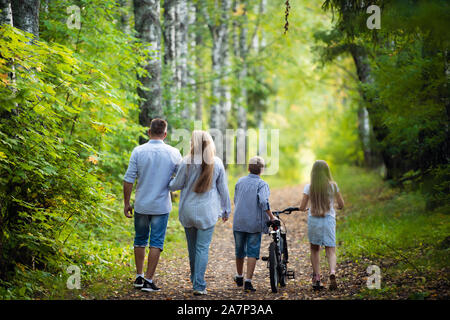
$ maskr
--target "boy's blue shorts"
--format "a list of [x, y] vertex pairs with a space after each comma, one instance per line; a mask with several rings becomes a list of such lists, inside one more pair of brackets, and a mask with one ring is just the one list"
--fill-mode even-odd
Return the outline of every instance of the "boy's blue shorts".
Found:
[[235, 252], [236, 258], [242, 258], [249, 257], [259, 259], [260, 250], [261, 242], [261, 232], [253, 233], [242, 232], [238, 231], [234, 231], [235, 247]]

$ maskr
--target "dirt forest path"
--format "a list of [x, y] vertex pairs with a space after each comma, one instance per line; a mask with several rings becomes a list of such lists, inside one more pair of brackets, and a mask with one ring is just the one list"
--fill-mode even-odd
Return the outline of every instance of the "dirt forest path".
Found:
[[[309, 259], [309, 244], [307, 240], [307, 220], [306, 213], [296, 212], [288, 216], [283, 214], [282, 219], [288, 228], [289, 260], [289, 269], [295, 271], [296, 279], [288, 280], [286, 287], [280, 289], [278, 293], [271, 292], [268, 274], [267, 262], [258, 260], [252, 283], [257, 291], [253, 293], [245, 293], [242, 288], [238, 288], [232, 280], [235, 274], [234, 245], [231, 219], [223, 224], [221, 220], [217, 223], [210, 249], [209, 262], [205, 277], [207, 282], [208, 295], [199, 297], [193, 295], [192, 288], [189, 278], [190, 273], [187, 252], [171, 259], [163, 256], [158, 266], [155, 277], [157, 285], [163, 289], [159, 292], [144, 292], [132, 288], [130, 279], [130, 284], [120, 296], [111, 297], [111, 299], [147, 299], [178, 300], [182, 299], [197, 300], [213, 300], [217, 299], [230, 300], [236, 300], [321, 299], [349, 299], [364, 286], [364, 275], [359, 272], [355, 272], [357, 268], [350, 262], [346, 262], [337, 266], [338, 290], [329, 291], [325, 282], [328, 276], [324, 254], [321, 259], [322, 267], [321, 271], [324, 278], [325, 289], [320, 292], [314, 292], [311, 288], [310, 276], [312, 271]], [[272, 210], [276, 210], [291, 206], [298, 206], [302, 195], [303, 185], [272, 190], [270, 200]], [[270, 242], [269, 235], [263, 235], [261, 250], [261, 256], [268, 256], [267, 250]]]

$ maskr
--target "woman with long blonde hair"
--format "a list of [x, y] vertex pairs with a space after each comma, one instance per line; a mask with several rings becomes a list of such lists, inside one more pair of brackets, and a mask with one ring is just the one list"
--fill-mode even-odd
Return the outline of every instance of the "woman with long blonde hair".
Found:
[[169, 184], [170, 191], [181, 190], [179, 206], [179, 219], [185, 230], [188, 248], [191, 274], [190, 278], [193, 285], [194, 295], [203, 295], [207, 294], [204, 276], [207, 266], [209, 249], [215, 225], [220, 216], [225, 223], [231, 211], [231, 204], [228, 190], [226, 173], [221, 159], [215, 156], [215, 145], [211, 136], [207, 131], [194, 130], [192, 134], [190, 154], [184, 158], [180, 164], [176, 175]]
[[343, 208], [344, 202], [336, 182], [332, 178], [330, 169], [327, 163], [323, 160], [317, 160], [314, 164], [311, 173], [311, 179], [310, 184], [305, 185], [303, 198], [300, 207], [300, 211], [305, 211], [309, 200], [310, 206], [308, 216], [308, 236], [310, 244], [311, 256], [311, 260], [313, 271], [312, 279], [313, 285], [313, 290], [322, 289], [320, 274], [320, 249], [323, 245], [325, 248], [330, 270], [329, 278], [330, 282], [329, 289], [333, 290], [337, 288], [336, 278], [335, 274], [336, 270], [335, 231], [336, 225], [334, 205], [334, 200], [336, 198], [339, 210]]

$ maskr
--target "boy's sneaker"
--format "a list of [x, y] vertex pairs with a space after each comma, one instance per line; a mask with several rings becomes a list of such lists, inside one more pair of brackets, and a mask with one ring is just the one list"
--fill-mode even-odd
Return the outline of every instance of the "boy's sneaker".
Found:
[[154, 283], [155, 282], [149, 282], [149, 281], [144, 279], [144, 283], [142, 288], [141, 289], [142, 291], [151, 292], [156, 291], [160, 291], [160, 288], [157, 287]]
[[237, 276], [237, 274], [234, 278], [234, 280], [238, 287], [242, 287], [243, 285], [243, 280], [244, 280], [243, 276], [241, 277], [242, 276]]
[[257, 291], [255, 290], [257, 289], [254, 289], [251, 282], [249, 281], [245, 281], [244, 287], [244, 291], [253, 292]]
[[138, 276], [134, 282], [134, 287], [137, 288], [142, 288], [144, 285], [144, 278], [142, 276]]
[[194, 290], [193, 293], [195, 296], [207, 295], [207, 290], [205, 289], [203, 290]]

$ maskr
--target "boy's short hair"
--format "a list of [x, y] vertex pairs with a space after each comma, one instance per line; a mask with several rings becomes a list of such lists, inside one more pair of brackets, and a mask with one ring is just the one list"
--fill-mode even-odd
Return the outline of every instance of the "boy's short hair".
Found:
[[264, 159], [262, 157], [256, 156], [254, 157], [252, 157], [249, 161], [248, 170], [249, 168], [250, 173], [259, 175], [262, 171], [265, 165]]
[[155, 136], [163, 136], [166, 131], [167, 125], [167, 121], [164, 120], [159, 118], [156, 118], [152, 120], [150, 126], [150, 133]]

